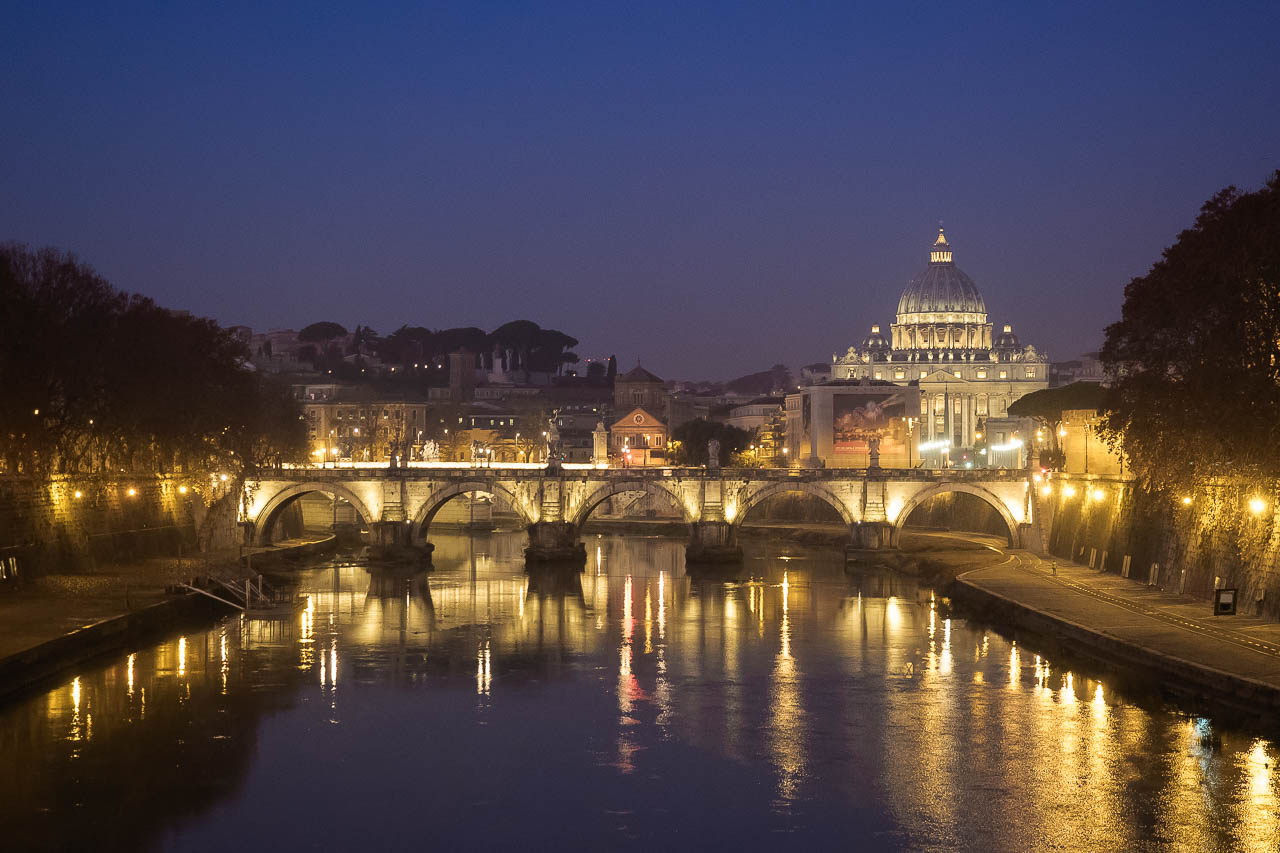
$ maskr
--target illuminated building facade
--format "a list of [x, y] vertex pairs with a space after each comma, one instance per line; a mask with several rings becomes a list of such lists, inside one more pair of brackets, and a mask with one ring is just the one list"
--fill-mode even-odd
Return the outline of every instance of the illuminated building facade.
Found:
[[955, 452], [976, 445], [985, 419], [1006, 417], [1009, 405], [1025, 394], [1048, 387], [1048, 359], [1031, 345], [1023, 345], [1008, 324], [995, 335], [984, 301], [973, 280], [955, 265], [952, 248], [941, 228], [930, 250], [928, 267], [908, 284], [900, 296], [896, 319], [885, 336], [876, 324], [859, 347], [850, 347], [845, 356], [832, 356], [832, 382], [877, 381], [919, 388], [918, 411], [911, 413], [909, 427], [925, 450], [925, 464], [940, 464], [944, 449], [954, 458]]

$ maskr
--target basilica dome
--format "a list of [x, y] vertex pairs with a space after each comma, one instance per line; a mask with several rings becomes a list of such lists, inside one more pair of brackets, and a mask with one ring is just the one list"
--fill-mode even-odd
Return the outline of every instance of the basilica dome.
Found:
[[975, 317], [970, 322], [986, 322], [986, 310], [984, 301], [972, 279], [956, 267], [952, 258], [952, 250], [940, 228], [939, 234], [930, 252], [930, 262], [927, 268], [907, 285], [901, 296], [898, 306], [899, 323], [910, 322], [919, 314], [952, 314], [981, 315], [980, 319]]

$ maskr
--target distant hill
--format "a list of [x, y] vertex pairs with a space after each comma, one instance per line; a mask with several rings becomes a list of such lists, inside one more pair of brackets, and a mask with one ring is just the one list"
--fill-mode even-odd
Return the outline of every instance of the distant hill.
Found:
[[755, 396], [768, 395], [776, 391], [781, 392], [789, 389], [794, 385], [790, 369], [786, 365], [776, 364], [767, 370], [739, 377], [728, 382], [725, 386], [726, 390], [733, 393]]

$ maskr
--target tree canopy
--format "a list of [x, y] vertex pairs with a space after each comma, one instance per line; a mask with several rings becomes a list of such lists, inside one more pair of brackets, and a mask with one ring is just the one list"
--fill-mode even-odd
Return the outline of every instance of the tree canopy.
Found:
[[238, 472], [297, 457], [305, 450], [305, 430], [298, 408], [281, 389], [267, 386], [246, 364], [243, 344], [212, 321], [161, 308], [148, 298], [120, 292], [73, 256], [51, 249], [33, 251], [18, 245], [0, 245], [0, 374], [6, 378], [0, 398], [0, 461], [5, 472], [38, 475], [94, 471], [163, 472], [172, 470]]
[[310, 343], [319, 343], [346, 336], [349, 332], [341, 325], [335, 322], [323, 321], [308, 325], [301, 330], [298, 335], [299, 340]]
[[1214, 478], [1231, 477], [1272, 481], [1280, 474], [1280, 458], [1275, 451], [1280, 437], [1280, 174], [1276, 172], [1261, 190], [1246, 194], [1230, 186], [1205, 203], [1193, 227], [1181, 233], [1146, 275], [1132, 280], [1126, 288], [1121, 320], [1108, 327], [1101, 356], [1111, 384], [1103, 435], [1123, 447], [1136, 472], [1156, 488], [1190, 487]]
[[716, 438], [720, 443], [720, 465], [728, 464], [732, 455], [740, 452], [748, 446], [753, 433], [727, 424], [700, 419], [684, 422], [672, 432], [672, 439], [676, 446], [675, 460], [677, 464], [693, 466], [706, 465], [709, 461], [708, 441]]
[[1105, 407], [1106, 392], [1099, 383], [1083, 382], [1076, 382], [1062, 387], [1042, 389], [1023, 396], [1011, 404], [1008, 409], [1009, 415], [1017, 417], [1033, 417], [1049, 422], [1061, 421], [1063, 411], [1084, 409], [1099, 410]]

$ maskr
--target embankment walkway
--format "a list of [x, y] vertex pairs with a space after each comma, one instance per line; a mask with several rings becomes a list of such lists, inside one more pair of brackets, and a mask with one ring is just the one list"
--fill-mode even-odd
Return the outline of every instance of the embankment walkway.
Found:
[[[181, 603], [202, 596], [167, 596], [164, 588], [197, 575], [215, 575], [224, 579], [245, 578], [259, 571], [255, 560], [313, 549], [326, 540], [309, 539], [287, 540], [273, 545], [200, 554], [180, 561], [172, 558], [151, 558], [85, 572], [46, 575], [0, 595], [0, 698], [126, 641], [138, 631], [162, 627], [191, 612], [201, 612], [205, 602]], [[252, 568], [247, 568], [240, 559], [250, 550]]]
[[1125, 664], [1142, 671], [1158, 673], [1165, 684], [1175, 692], [1252, 711], [1280, 713], [1280, 624], [1254, 616], [1213, 616], [1210, 602], [1153, 589], [1139, 582], [1055, 558], [1041, 558], [1030, 553], [987, 546], [1000, 555], [994, 565], [963, 573], [957, 580], [957, 596], [1020, 627], [1054, 639], [1066, 648]]

